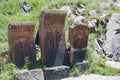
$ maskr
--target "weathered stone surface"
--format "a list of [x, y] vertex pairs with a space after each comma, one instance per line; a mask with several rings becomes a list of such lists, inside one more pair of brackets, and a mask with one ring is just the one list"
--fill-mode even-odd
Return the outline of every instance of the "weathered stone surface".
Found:
[[95, 10], [90, 10], [89, 13], [91, 16], [96, 16], [97, 15], [97, 11]]
[[100, 7], [103, 8], [108, 8], [112, 7], [112, 4], [110, 3], [100, 3]]
[[82, 60], [84, 60], [86, 56], [85, 57], [86, 53], [86, 49], [88, 40], [89, 32], [90, 32], [88, 26], [79, 24], [75, 24], [77, 25], [73, 25], [69, 27], [69, 35], [70, 49], [69, 59], [71, 64], [78, 62], [82, 62]]
[[81, 4], [77, 4], [76, 9], [76, 10], [79, 14], [77, 15], [81, 14], [79, 15], [84, 15], [86, 13], [85, 6]]
[[120, 0], [108, 0], [108, 2], [116, 3], [120, 3]]
[[85, 8], [77, 8], [78, 13], [82, 15], [84, 15], [86, 11]]
[[69, 73], [70, 67], [66, 66], [55, 66], [57, 67], [52, 67], [44, 69], [44, 76], [45, 80], [60, 80], [69, 76]]
[[18, 72], [16, 76], [18, 80], [44, 80], [44, 75], [42, 69], [36, 69], [32, 70], [22, 70]]
[[105, 56], [104, 52], [102, 48], [103, 40], [101, 38], [97, 38], [96, 40], [95, 38], [95, 45], [96, 43], [95, 50], [92, 55], [92, 57], [96, 60], [100, 58], [105, 58]]
[[72, 77], [64, 79], [61, 80], [119, 80], [120, 78], [120, 76], [106, 76], [95, 74], [86, 74], [88, 75], [84, 74], [78, 77]]
[[8, 40], [10, 52], [10, 56], [12, 59], [12, 60], [16, 65], [16, 66], [20, 67], [24, 65], [25, 61], [25, 57], [28, 57], [31, 63], [32, 61], [32, 63], [36, 62], [36, 58], [35, 45], [34, 33], [35, 23], [33, 22], [12, 22], [14, 23], [10, 23], [8, 29]]
[[63, 5], [60, 9], [60, 10], [67, 11], [67, 14], [68, 16], [72, 14], [72, 10], [71, 10], [70, 6], [66, 5], [64, 7]]
[[98, 21], [95, 19], [93, 19], [89, 21], [88, 22], [87, 24], [90, 29], [91, 32], [96, 32], [97, 30], [96, 29], [98, 26]]
[[103, 13], [100, 17], [101, 20], [105, 20], [107, 16], [107, 14]]
[[110, 61], [106, 61], [106, 65], [110, 67], [120, 69], [120, 62]]
[[115, 3], [114, 6], [119, 9], [120, 9], [120, 3]]
[[23, 2], [21, 5], [21, 9], [23, 13], [28, 13], [32, 11], [33, 11], [33, 7], [30, 6], [27, 2]]
[[77, 7], [83, 9], [81, 8], [85, 8], [86, 7], [82, 4], [77, 3]]
[[70, 16], [70, 17], [73, 22], [76, 23], [83, 23], [85, 20], [86, 19], [82, 16], [77, 16], [73, 14]]
[[82, 62], [76, 63], [77, 66], [79, 71], [81, 72], [85, 72], [88, 68], [89, 70], [89, 66], [90, 66], [88, 61], [84, 61]]
[[40, 18], [39, 32], [40, 44], [39, 43], [41, 50], [41, 54], [42, 62], [45, 63], [46, 66], [49, 67], [64, 65], [67, 65], [67, 61], [68, 63], [67, 58], [66, 48], [65, 39], [65, 32], [64, 27], [65, 19], [67, 14], [66, 11], [58, 10], [46, 10], [45, 12], [44, 10]]
[[103, 45], [104, 53], [105, 51], [106, 56], [112, 55], [112, 59], [115, 61], [120, 61], [120, 14], [114, 13], [109, 20], [109, 21], [106, 28], [106, 35], [105, 33], [106, 39]]
[[83, 23], [85, 20], [86, 19], [82, 16], [77, 16], [73, 19], [75, 23]]

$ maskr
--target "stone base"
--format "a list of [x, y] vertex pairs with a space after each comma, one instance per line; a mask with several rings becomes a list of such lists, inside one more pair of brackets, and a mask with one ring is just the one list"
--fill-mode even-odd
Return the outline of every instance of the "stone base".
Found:
[[22, 70], [17, 73], [16, 78], [19, 80], [44, 80], [43, 70], [41, 69], [36, 69], [32, 70]]
[[70, 67], [66, 66], [56, 66], [58, 67], [53, 67], [47, 68], [43, 70], [44, 72], [44, 76], [45, 80], [60, 80], [69, 76]]
[[90, 66], [88, 61], [84, 61], [82, 62], [76, 63], [77, 66], [80, 72], [84, 73], [87, 69], [89, 69]]
[[[17, 73], [16, 78], [19, 80], [60, 80], [64, 78], [67, 78], [69, 75], [70, 71], [70, 67], [68, 66], [57, 66], [55, 67], [51, 67], [43, 69], [44, 70], [40, 69], [26, 70], [22, 70]], [[89, 67], [89, 65], [88, 61], [85, 61], [77, 63], [76, 64], [80, 72], [84, 73]]]

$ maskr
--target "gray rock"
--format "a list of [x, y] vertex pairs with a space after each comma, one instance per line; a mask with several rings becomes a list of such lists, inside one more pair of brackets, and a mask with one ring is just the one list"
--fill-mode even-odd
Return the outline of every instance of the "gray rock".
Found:
[[90, 29], [91, 32], [96, 32], [98, 30], [96, 29], [98, 25], [98, 21], [95, 19], [93, 19], [89, 21], [88, 20], [87, 24]]
[[102, 14], [100, 17], [101, 20], [105, 20], [107, 16], [107, 14]]
[[66, 66], [55, 66], [57, 67], [52, 67], [44, 69], [44, 74], [45, 80], [62, 80], [60, 79], [65, 78], [69, 76], [69, 73], [70, 67]]
[[73, 22], [76, 23], [83, 23], [85, 19], [83, 16], [77, 16], [73, 14], [70, 16], [70, 17]]
[[78, 16], [76, 17], [75, 18], [75, 23], [80, 23], [84, 22], [85, 18], [82, 16]]
[[88, 24], [89, 28], [96, 28], [97, 26], [97, 20], [95, 19], [91, 19], [93, 20], [88, 21]]
[[75, 19], [76, 15], [72, 14], [71, 15], [70, 17], [73, 21]]
[[82, 62], [76, 63], [77, 66], [79, 71], [81, 72], [85, 72], [88, 68], [89, 70], [89, 62], [88, 61], [84, 61]]
[[81, 8], [85, 8], [86, 7], [82, 4], [77, 3], [77, 7]]
[[110, 67], [120, 69], [120, 62], [110, 61], [106, 61], [106, 65]]
[[97, 59], [101, 58], [105, 58], [105, 56], [104, 52], [102, 48], [103, 40], [101, 38], [97, 38], [96, 40], [95, 38], [95, 42], [96, 44], [95, 48], [96, 52], [95, 50], [93, 54], [92, 53], [93, 58], [97, 60]]
[[36, 69], [32, 70], [20, 70], [17, 74], [16, 76], [18, 80], [44, 80], [44, 75], [42, 69]]
[[72, 77], [64, 79], [61, 80], [119, 80], [120, 78], [120, 76], [105, 76], [97, 74], [86, 74], [88, 75], [82, 74], [81, 76], [77, 77]]
[[115, 3], [120, 3], [120, 0], [108, 0], [108, 2]]
[[64, 6], [63, 6], [59, 9], [62, 10], [67, 11], [67, 14], [68, 16], [72, 14], [72, 10], [71, 10], [70, 6], [66, 5]]
[[102, 58], [101, 53], [100, 55], [100, 50], [99, 53], [96, 49], [92, 54], [93, 55], [91, 55], [94, 60], [99, 60], [97, 59]]
[[120, 3], [115, 3], [114, 6], [119, 9], [120, 9]]
[[106, 35], [105, 33], [106, 38], [104, 43], [103, 46], [104, 51], [106, 55], [112, 55], [112, 57], [113, 55], [112, 60], [117, 61], [119, 61], [120, 59], [120, 14], [114, 13], [110, 18], [108, 24], [107, 22], [106, 31]]
[[90, 10], [89, 13], [91, 16], [96, 16], [97, 15], [97, 11], [95, 10]]
[[27, 2], [23, 2], [21, 5], [21, 9], [23, 13], [28, 13], [32, 11], [33, 11], [33, 7], [30, 6]]
[[100, 3], [100, 7], [103, 8], [108, 8], [112, 7], [112, 4], [110, 3]]
[[100, 38], [96, 39], [95, 40], [96, 45], [95, 50], [100, 51], [102, 50], [102, 46], [103, 42]]
[[82, 15], [85, 14], [86, 11], [85, 8], [79, 9], [81, 8], [77, 8], [78, 13]]

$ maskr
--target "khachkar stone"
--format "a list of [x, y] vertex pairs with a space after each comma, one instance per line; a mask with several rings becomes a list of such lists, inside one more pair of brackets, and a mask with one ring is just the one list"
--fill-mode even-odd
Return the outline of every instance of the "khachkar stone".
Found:
[[120, 61], [120, 14], [116, 13], [112, 14], [112, 16], [110, 18], [108, 23], [107, 24], [106, 29], [105, 33], [106, 31], [105, 36], [105, 41], [103, 45], [102, 44], [106, 57], [107, 57], [115, 61]]
[[76, 24], [69, 27], [69, 35], [70, 49], [69, 59], [71, 64], [78, 62], [81, 62], [85, 59], [86, 55], [86, 50], [88, 39], [89, 34], [90, 30], [89, 30], [88, 26], [79, 24]]
[[34, 31], [35, 23], [33, 22], [17, 22], [13, 23], [10, 23], [8, 29], [8, 38], [10, 51], [10, 55], [12, 60], [16, 65], [16, 66], [20, 67], [24, 65], [25, 61], [25, 57], [29, 57], [30, 62], [34, 63], [36, 60], [35, 45], [34, 35]]
[[66, 65], [67, 61], [66, 47], [65, 42], [65, 33], [64, 26], [65, 20], [67, 13], [65, 11], [57, 10], [45, 10], [47, 11], [43, 11], [41, 16], [40, 17], [39, 33], [40, 37], [39, 35], [40, 41], [40, 45], [39, 43], [41, 50], [41, 54], [42, 62], [46, 64], [47, 67], [56, 66], [62, 65]]

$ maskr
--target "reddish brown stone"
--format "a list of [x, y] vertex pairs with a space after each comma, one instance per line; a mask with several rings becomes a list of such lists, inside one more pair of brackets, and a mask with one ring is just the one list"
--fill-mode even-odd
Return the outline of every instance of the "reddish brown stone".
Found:
[[89, 32], [90, 32], [88, 26], [84, 25], [76, 24], [77, 25], [72, 25], [69, 29], [69, 35], [70, 49], [70, 54], [69, 59], [70, 57], [70, 63], [79, 62], [80, 62], [84, 59], [86, 51], [87, 44], [88, 40]]
[[11, 57], [14, 63], [19, 67], [23, 66], [25, 62], [25, 57], [29, 57], [29, 59], [31, 62], [35, 62], [36, 60], [35, 46], [34, 35], [34, 31], [35, 23], [31, 22], [17, 22], [15, 23], [10, 23], [8, 29], [8, 37], [10, 52]]
[[39, 35], [40, 41], [41, 54], [42, 62], [46, 64], [46, 66], [50, 67], [51, 66], [55, 66], [62, 65], [66, 64], [66, 60], [65, 60], [67, 56], [65, 52], [66, 48], [65, 41], [65, 34], [64, 25], [66, 16], [66, 12], [65, 11], [57, 10], [46, 10], [48, 11], [43, 11], [42, 15], [40, 17]]

